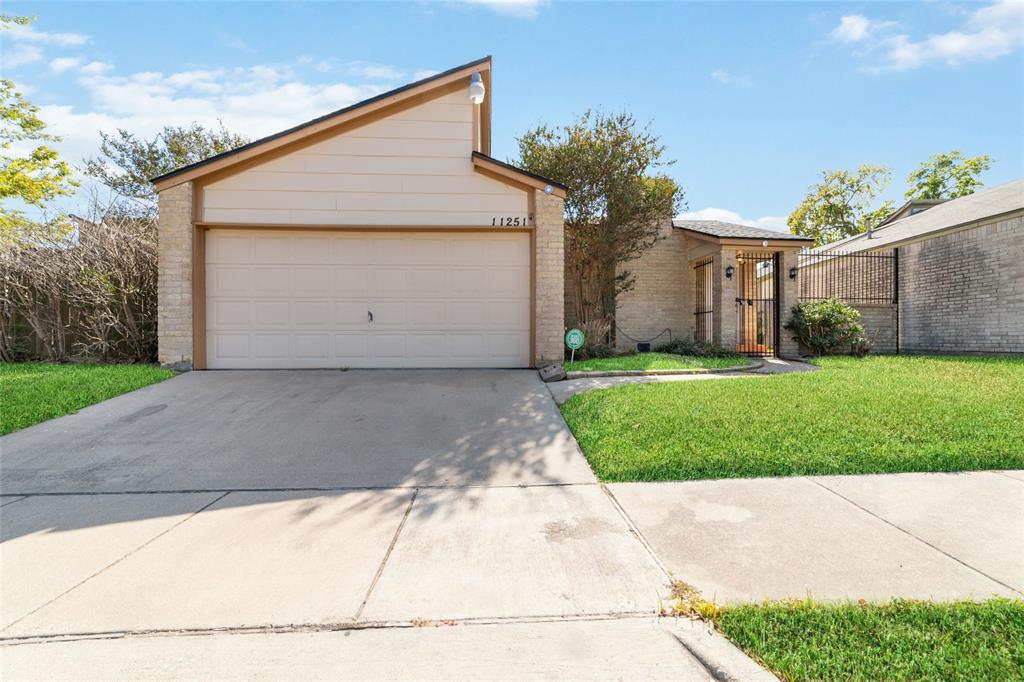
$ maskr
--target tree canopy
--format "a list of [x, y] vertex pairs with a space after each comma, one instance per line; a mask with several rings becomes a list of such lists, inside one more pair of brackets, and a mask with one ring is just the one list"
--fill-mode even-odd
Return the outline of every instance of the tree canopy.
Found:
[[151, 139], [142, 139], [122, 128], [113, 133], [100, 132], [101, 142], [99, 155], [86, 161], [85, 172], [128, 201], [119, 207], [129, 212], [153, 215], [157, 211], [156, 195], [151, 182], [152, 178], [230, 150], [248, 143], [248, 139], [227, 130], [222, 123], [215, 130], [196, 123], [186, 126], [166, 126]]
[[868, 225], [875, 225], [891, 213], [894, 207], [893, 201], [887, 201], [874, 210], [870, 208], [875, 199], [889, 184], [891, 175], [890, 170], [883, 166], [865, 164], [855, 171], [841, 170], [822, 171], [822, 181], [811, 186], [806, 197], [786, 221], [792, 233], [814, 239], [815, 245], [825, 244], [866, 231]]
[[683, 207], [684, 193], [674, 180], [660, 171], [674, 162], [665, 159], [665, 147], [648, 126], [642, 126], [628, 113], [609, 115], [589, 111], [567, 125], [554, 127], [542, 125], [518, 137], [519, 159], [512, 162], [529, 171], [565, 184], [569, 188], [565, 204], [566, 254], [568, 285], [576, 311], [576, 323], [587, 332], [588, 342], [603, 343], [613, 325], [616, 295], [631, 288], [634, 278], [624, 266], [641, 255], [656, 243], [666, 220], [670, 219]]
[[966, 159], [960, 151], [954, 149], [949, 152], [936, 154], [925, 161], [907, 177], [909, 188], [905, 195], [907, 199], [935, 199], [944, 200], [953, 199], [972, 194], [984, 184], [980, 178], [981, 174], [990, 168], [991, 159], [987, 153]]

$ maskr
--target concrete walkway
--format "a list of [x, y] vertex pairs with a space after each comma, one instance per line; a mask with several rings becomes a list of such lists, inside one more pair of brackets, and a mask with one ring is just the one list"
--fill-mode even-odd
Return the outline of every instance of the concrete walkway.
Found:
[[572, 396], [588, 391], [603, 389], [629, 384], [729, 379], [746, 378], [769, 375], [817, 371], [818, 367], [805, 362], [775, 358], [763, 358], [763, 366], [754, 370], [718, 373], [696, 374], [601, 377], [580, 378], [546, 384], [557, 405], [561, 405]]
[[823, 600], [886, 600], [897, 597], [940, 600], [983, 599], [996, 595], [1024, 599], [1024, 471], [944, 473], [610, 484], [609, 489], [669, 571], [718, 603], [811, 597]]

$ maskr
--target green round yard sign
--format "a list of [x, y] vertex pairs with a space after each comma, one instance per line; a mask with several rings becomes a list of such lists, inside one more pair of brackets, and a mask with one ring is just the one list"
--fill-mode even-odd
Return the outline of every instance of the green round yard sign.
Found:
[[568, 331], [565, 336], [565, 344], [569, 349], [574, 350], [581, 348], [584, 344], [585, 337], [582, 331], [574, 328]]

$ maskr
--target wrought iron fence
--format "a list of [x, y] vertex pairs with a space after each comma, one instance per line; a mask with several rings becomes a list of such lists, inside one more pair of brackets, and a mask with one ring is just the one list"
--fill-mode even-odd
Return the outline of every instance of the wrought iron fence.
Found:
[[836, 298], [850, 304], [867, 304], [898, 303], [898, 255], [895, 249], [891, 251], [871, 252], [811, 251], [800, 253], [798, 257], [799, 276], [798, 281], [800, 301], [813, 301], [831, 298]]
[[695, 340], [700, 342], [711, 343], [713, 338], [713, 271], [712, 262], [710, 258], [698, 263], [694, 268], [695, 274]]

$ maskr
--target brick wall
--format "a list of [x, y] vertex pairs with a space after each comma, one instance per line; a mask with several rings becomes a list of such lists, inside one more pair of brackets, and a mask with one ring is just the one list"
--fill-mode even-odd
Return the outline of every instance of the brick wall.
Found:
[[158, 356], [160, 364], [180, 368], [191, 368], [193, 347], [192, 328], [192, 300], [193, 206], [192, 183], [184, 183], [159, 193], [158, 254]]
[[1013, 215], [964, 231], [935, 237], [916, 243], [900, 247], [900, 322], [902, 329], [902, 348], [908, 352], [957, 352], [1024, 353], [1024, 210]]
[[540, 366], [562, 362], [565, 326], [564, 289], [564, 202], [558, 197], [535, 190], [535, 344], [536, 364]]
[[[666, 220], [662, 226], [663, 239], [639, 258], [625, 265], [624, 269], [634, 274], [635, 287], [619, 296], [616, 305], [616, 346], [623, 349], [634, 348], [636, 343], [633, 339], [646, 340], [661, 334], [666, 328], [671, 330], [671, 338], [692, 338], [694, 331], [694, 276], [688, 263], [687, 240], [681, 231], [672, 229], [671, 220]], [[654, 345], [668, 341], [670, 337], [666, 334], [653, 341]]]

